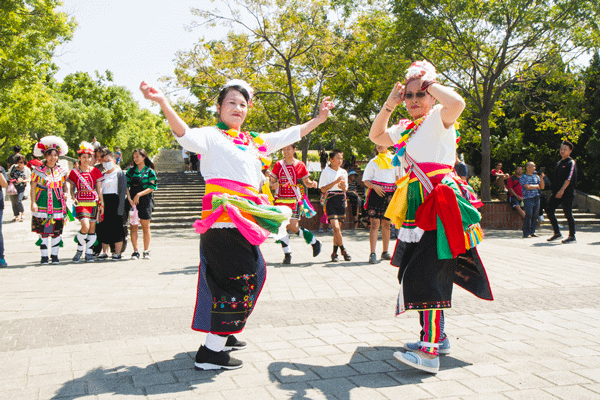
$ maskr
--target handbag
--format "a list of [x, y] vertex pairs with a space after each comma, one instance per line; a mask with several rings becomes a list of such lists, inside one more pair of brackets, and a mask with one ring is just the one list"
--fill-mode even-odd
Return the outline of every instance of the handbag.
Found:
[[13, 182], [11, 181], [10, 181], [7, 187], [6, 192], [9, 195], [17, 195], [18, 193], [16, 188]]

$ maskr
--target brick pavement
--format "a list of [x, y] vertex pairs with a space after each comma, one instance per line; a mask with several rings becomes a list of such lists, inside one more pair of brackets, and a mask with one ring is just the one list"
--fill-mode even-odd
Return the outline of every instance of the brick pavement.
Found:
[[[205, 336], [190, 329], [197, 277], [198, 239], [193, 233], [182, 231], [154, 232], [151, 260], [37, 266], [38, 255], [28, 224], [6, 223], [3, 228], [10, 267], [0, 271], [0, 399], [269, 399], [600, 399], [600, 313], [597, 309], [600, 292], [600, 230], [591, 228], [579, 232], [577, 245], [547, 245], [545, 237], [523, 240], [518, 232], [490, 231], [479, 249], [491, 279], [495, 302], [480, 301], [457, 287], [452, 308], [447, 314], [447, 330], [452, 343], [452, 354], [442, 358], [440, 374], [432, 375], [411, 370], [396, 362], [391, 355], [403, 342], [417, 338], [419, 328], [415, 313], [392, 317], [397, 290], [396, 269], [385, 263], [368, 265], [368, 236], [366, 231], [347, 232], [346, 243], [354, 262], [328, 263], [332, 237], [328, 234], [319, 235], [324, 242], [323, 254], [313, 260], [303, 240], [292, 238], [293, 265], [281, 266], [281, 247], [271, 242], [261, 246], [269, 265], [267, 283], [254, 313], [241, 337], [250, 347], [236, 355], [246, 363], [241, 370], [222, 372], [194, 372], [192, 358]], [[72, 238], [77, 225], [69, 224], [61, 259], [68, 260], [76, 250]]]

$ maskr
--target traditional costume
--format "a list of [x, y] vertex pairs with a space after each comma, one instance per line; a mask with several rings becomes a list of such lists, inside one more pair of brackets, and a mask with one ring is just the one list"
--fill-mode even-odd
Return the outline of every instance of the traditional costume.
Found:
[[405, 119], [386, 131], [393, 142], [397, 143], [394, 163], [406, 167], [407, 174], [397, 181], [398, 188], [385, 214], [400, 229], [397, 244], [391, 263], [399, 268], [398, 278], [401, 286], [397, 304], [396, 315], [409, 310], [421, 311], [421, 339], [417, 346], [422, 351], [437, 355], [439, 344], [445, 341], [443, 309], [450, 308], [453, 282], [481, 298], [488, 300], [493, 299], [486, 273], [475, 246], [481, 241], [483, 235], [479, 222], [481, 217], [477, 209], [483, 205], [476, 197], [472, 189], [453, 172], [457, 139], [458, 134], [454, 126], [445, 129], [440, 112], [443, 106], [437, 105], [426, 115], [414, 122]]
[[202, 365], [202, 351], [211, 346], [210, 341], [218, 341], [225, 335], [241, 332], [258, 299], [266, 277], [266, 264], [259, 247], [271, 233], [279, 233], [281, 226], [284, 230], [291, 215], [291, 208], [270, 205], [266, 195], [258, 193], [264, 177], [261, 171], [262, 166], [270, 163], [269, 154], [300, 140], [300, 127], [296, 126], [271, 134], [261, 135], [251, 132], [239, 132], [220, 123], [215, 127], [187, 129], [184, 136], [176, 138], [181, 146], [189, 151], [201, 154], [201, 169], [206, 182], [205, 194], [203, 201], [202, 219], [193, 224], [200, 235], [200, 266], [196, 305], [191, 329], [209, 333], [206, 346], [201, 347], [196, 358], [196, 367], [202, 369], [214, 367]]
[[[96, 190], [96, 183], [101, 182], [103, 178], [102, 173], [96, 168], [91, 165], [87, 171], [83, 171], [79, 168], [73, 168], [69, 174], [68, 180], [76, 189], [75, 197], [77, 204], [75, 208], [76, 217], [79, 221], [86, 219], [95, 223], [98, 215], [99, 195]], [[94, 261], [93, 254], [93, 247], [97, 240], [96, 233], [86, 232], [85, 234], [80, 231], [75, 236], [74, 240], [77, 244], [77, 251], [72, 261], [79, 262], [82, 254], [85, 250], [85, 255], [86, 261]], [[82, 142], [78, 150], [78, 154], [90, 154], [93, 158], [95, 147], [90, 143], [86, 142]]]
[[364, 208], [370, 218], [390, 220], [385, 217], [385, 213], [396, 189], [396, 184], [398, 168], [392, 165], [392, 157], [388, 152], [379, 154], [368, 163], [363, 174], [363, 181], [369, 181], [374, 184], [382, 187], [385, 192], [385, 196], [379, 196], [373, 189], [368, 189], [365, 198], [365, 203]]
[[[59, 247], [63, 247], [62, 234], [67, 209], [64, 192], [67, 172], [58, 165], [50, 167], [45, 164], [34, 168], [31, 181], [35, 184], [34, 201], [38, 210], [32, 213], [32, 231], [38, 234], [39, 238], [36, 244], [40, 247], [42, 264], [49, 264], [48, 249], [50, 250], [53, 265], [59, 263], [58, 255]], [[54, 136], [46, 136], [37, 143], [33, 152], [34, 156], [39, 157], [53, 150], [57, 151], [59, 156], [67, 153], [68, 147], [64, 139]]]
[[[288, 165], [285, 160], [281, 160], [275, 163], [271, 172], [271, 176], [277, 179], [279, 183], [277, 192], [275, 195], [274, 204], [278, 206], [288, 206], [292, 211], [292, 219], [298, 220], [301, 214], [308, 218], [313, 217], [316, 213], [305, 194], [302, 180], [311, 177], [305, 164], [295, 158], [292, 164]], [[309, 230], [299, 227], [297, 235], [303, 237], [306, 243], [313, 247], [313, 257], [319, 255], [321, 244]], [[290, 238], [288, 234], [279, 239], [283, 249], [285, 256], [283, 263], [288, 265], [291, 261], [291, 250], [289, 246]]]

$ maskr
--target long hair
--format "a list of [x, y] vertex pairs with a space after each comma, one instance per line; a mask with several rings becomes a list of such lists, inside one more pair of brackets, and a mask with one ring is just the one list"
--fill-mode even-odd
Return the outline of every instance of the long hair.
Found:
[[148, 156], [147, 152], [142, 148], [138, 148], [140, 149], [135, 149], [132, 154], [132, 157], [136, 152], [138, 153], [142, 156], [144, 157], [144, 161], [145, 165], [154, 170], [155, 168], [154, 164], [153, 163]]

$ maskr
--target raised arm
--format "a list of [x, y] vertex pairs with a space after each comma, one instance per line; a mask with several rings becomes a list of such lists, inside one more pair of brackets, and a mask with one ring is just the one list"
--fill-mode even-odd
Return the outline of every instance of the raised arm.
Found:
[[425, 90], [439, 102], [443, 107], [440, 113], [441, 118], [445, 128], [448, 128], [454, 124], [462, 113], [465, 107], [465, 102], [463, 98], [451, 88], [442, 85], [438, 83], [431, 83]]
[[400, 82], [396, 82], [384, 105], [372, 124], [369, 134], [369, 139], [377, 145], [392, 146], [395, 144], [386, 132], [391, 114], [394, 110], [403, 100], [405, 88]]
[[185, 132], [188, 127], [186, 123], [182, 120], [172, 107], [162, 92], [158, 89], [150, 85], [143, 81], [140, 86], [140, 89], [146, 99], [156, 102], [161, 108], [174, 134], [178, 137], [184, 136]]
[[329, 111], [334, 108], [334, 103], [330, 101], [330, 97], [325, 97], [321, 103], [319, 107], [319, 112], [318, 116], [301, 125], [300, 126], [300, 136], [303, 137], [312, 131], [321, 124], [328, 118]]

